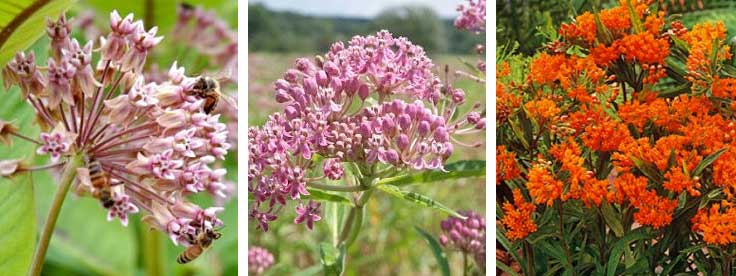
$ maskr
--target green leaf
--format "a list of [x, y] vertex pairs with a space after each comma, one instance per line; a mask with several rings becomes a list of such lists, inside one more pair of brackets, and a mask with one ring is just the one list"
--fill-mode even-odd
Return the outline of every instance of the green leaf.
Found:
[[343, 261], [341, 256], [344, 256], [344, 250], [339, 250], [329, 243], [324, 242], [320, 244], [320, 253], [321, 261], [325, 275], [341, 275], [343, 264], [342, 266]]
[[[0, 177], [0, 218], [0, 271], [6, 275], [25, 275], [29, 268], [36, 242], [36, 214], [34, 202], [33, 182], [38, 174], [32, 174], [26, 173], [9, 179]], [[0, 92], [7, 100], [0, 101], [0, 120], [12, 121], [19, 126], [32, 126], [35, 115], [31, 109], [20, 97], [19, 89], [15, 88], [8, 93]], [[0, 143], [0, 159], [23, 159], [30, 163], [35, 148], [34, 144], [18, 139], [13, 139], [12, 148]], [[19, 130], [25, 135], [32, 137], [38, 137], [38, 129], [33, 127], [26, 127]], [[4, 86], [0, 82], [0, 87]]]
[[310, 194], [304, 197], [307, 199], [313, 199], [311, 200], [321, 201], [334, 202], [348, 205], [352, 205], [352, 202], [348, 198], [341, 195], [326, 192], [319, 189], [312, 188], [308, 187], [307, 189]]
[[455, 211], [444, 205], [428, 197], [414, 192], [404, 191], [400, 190], [398, 187], [391, 185], [381, 185], [377, 188], [389, 194], [399, 198], [422, 206], [427, 207], [433, 208], [444, 212], [453, 216], [465, 219], [466, 218]]
[[3, 26], [0, 32], [0, 67], [4, 67], [7, 62], [14, 56], [16, 52], [23, 51], [34, 43], [39, 38], [44, 34], [46, 25], [46, 18], [56, 18], [76, 1], [73, 0], [0, 0], [0, 26]]
[[35, 244], [35, 227], [33, 197], [32, 181], [29, 173], [10, 180], [8, 179], [0, 179], [0, 211], [2, 214], [0, 217], [0, 233], [4, 233], [0, 237], [0, 266], [6, 275], [25, 275], [29, 267]]
[[452, 179], [475, 177], [484, 177], [486, 169], [485, 164], [485, 160], [472, 160], [468, 161], [461, 161], [449, 164], [444, 167], [447, 172], [437, 170], [427, 171], [415, 174], [394, 177], [378, 180], [377, 185], [392, 185], [399, 186], [422, 183], [427, 183]]
[[691, 175], [694, 176], [700, 176], [700, 174], [704, 171], [706, 167], [710, 165], [714, 162], [724, 153], [729, 149], [727, 148], [723, 148], [705, 157], [696, 167], [693, 171]]
[[624, 229], [620, 219], [621, 216], [615, 212], [614, 208], [606, 202], [601, 203], [601, 209], [605, 222], [614, 233], [617, 238], [623, 236]]
[[511, 275], [518, 276], [519, 276], [519, 274], [511, 268], [502, 262], [498, 260], [496, 260], [496, 264], [497, 268], [498, 268]]
[[631, 159], [634, 163], [637, 168], [648, 178], [656, 183], [660, 184], [664, 182], [664, 178], [657, 168], [654, 164], [648, 161], [637, 158], [632, 156]]
[[615, 275], [618, 266], [620, 262], [621, 257], [631, 242], [650, 237], [642, 230], [638, 230], [644, 228], [640, 228], [631, 232], [630, 232], [621, 239], [614, 244], [607, 265], [607, 274], [605, 275], [611, 276]]
[[450, 271], [449, 266], [447, 258], [438, 241], [431, 235], [419, 227], [415, 225], [415, 230], [420, 233], [423, 237], [428, 243], [435, 257], [440, 268], [441, 272], [443, 276], [450, 276]]

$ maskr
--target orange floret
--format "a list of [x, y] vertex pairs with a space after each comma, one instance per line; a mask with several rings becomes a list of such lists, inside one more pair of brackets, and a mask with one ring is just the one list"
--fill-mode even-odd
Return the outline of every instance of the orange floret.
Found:
[[530, 169], [527, 176], [528, 180], [526, 186], [535, 203], [542, 204], [546, 204], [551, 207], [555, 200], [560, 198], [563, 190], [563, 183], [560, 181], [555, 179], [553, 175], [548, 170], [546, 167], [540, 165], [536, 165]]
[[732, 99], [736, 98], [736, 79], [732, 78], [722, 78], [716, 77], [713, 82], [711, 87], [713, 96], [723, 98], [727, 98]]
[[588, 43], [593, 43], [596, 39], [596, 28], [595, 19], [594, 15], [589, 12], [586, 12], [576, 17], [575, 22], [570, 24], [563, 23], [560, 27], [559, 32], [565, 39], [573, 41], [577, 40], [581, 40]]
[[677, 206], [678, 201], [659, 196], [653, 191], [648, 190], [631, 199], [631, 204], [638, 208], [638, 212], [634, 214], [634, 220], [644, 225], [649, 225], [656, 229], [660, 228], [667, 225], [671, 222], [674, 210]]
[[719, 203], [714, 204], [709, 208], [700, 209], [692, 219], [693, 224], [692, 231], [700, 232], [702, 233], [703, 239], [706, 243], [718, 245], [727, 245], [736, 242], [736, 236], [734, 235], [736, 232], [736, 210], [730, 202], [722, 201], [719, 205]]
[[698, 177], [691, 178], [690, 176], [685, 173], [681, 167], [672, 167], [664, 176], [666, 180], [663, 184], [663, 187], [668, 190], [677, 193], [687, 190], [690, 195], [695, 197], [700, 196], [700, 192], [698, 190], [701, 186], [700, 182]]
[[497, 160], [496, 183], [498, 185], [503, 181], [512, 179], [520, 177], [521, 172], [516, 159], [516, 154], [513, 152], [506, 151], [506, 147], [502, 145], [497, 147]]
[[502, 221], [507, 230], [507, 236], [510, 240], [514, 241], [523, 239], [531, 233], [537, 231], [537, 227], [532, 218], [532, 213], [534, 212], [535, 208], [534, 204], [525, 201], [519, 189], [513, 190], [514, 205], [508, 202], [503, 203], [504, 217]]
[[670, 46], [667, 39], [657, 39], [652, 33], [644, 32], [646, 33], [633, 34], [624, 36], [622, 39], [616, 41], [613, 46], [616, 47], [618, 52], [622, 53], [627, 61], [636, 61], [643, 65], [647, 69], [649, 69], [649, 65], [656, 64], [660, 64], [664, 63], [664, 59], [669, 55], [669, 50]]
[[556, 102], [549, 99], [543, 98], [543, 99], [527, 102], [524, 106], [528, 113], [530, 118], [534, 119], [540, 126], [544, 125], [555, 117], [560, 114], [561, 111], [559, 107], [557, 107]]
[[607, 120], [595, 122], [585, 128], [585, 131], [581, 137], [585, 146], [593, 150], [606, 152], [616, 150], [622, 142], [628, 139], [631, 139], [629, 131], [625, 125], [607, 118]]

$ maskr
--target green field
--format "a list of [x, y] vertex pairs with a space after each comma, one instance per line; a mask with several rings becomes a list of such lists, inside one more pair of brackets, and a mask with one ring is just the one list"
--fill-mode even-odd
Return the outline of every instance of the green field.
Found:
[[[415, 224], [436, 236], [440, 231], [439, 222], [447, 216], [437, 211], [420, 207], [381, 194], [372, 198], [368, 203], [367, 224], [348, 254], [348, 265], [346, 275], [438, 275], [435, 259], [425, 240], [414, 229]], [[321, 275], [319, 255], [319, 243], [329, 239], [329, 229], [325, 223], [317, 223], [314, 231], [310, 232], [302, 225], [294, 225], [294, 204], [290, 203], [278, 219], [271, 224], [271, 230], [266, 233], [256, 229], [252, 221], [249, 226], [249, 244], [267, 248], [275, 255], [275, 264], [266, 275], [290, 275], [301, 271], [309, 275]], [[282, 109], [273, 98], [272, 83], [282, 75], [293, 63], [296, 58], [311, 55], [259, 53], [249, 53], [248, 121], [250, 126], [259, 126], [266, 120], [268, 115]], [[437, 182], [431, 184], [410, 186], [408, 190], [426, 195], [456, 210], [472, 210], [485, 215], [485, 179], [468, 179], [459, 181]], [[478, 101], [485, 107], [485, 90], [483, 85], [470, 80], [458, 79], [452, 83], [466, 91], [467, 107]], [[443, 55], [434, 58], [434, 63], [441, 68], [448, 63], [451, 72], [466, 69], [460, 59], [475, 64], [476, 56], [461, 56]], [[485, 145], [478, 148], [464, 148], [456, 145], [452, 159], [460, 160], [485, 159]], [[462, 255], [447, 252], [453, 274], [461, 273]], [[485, 141], [485, 135], [467, 138], [463, 141]]]

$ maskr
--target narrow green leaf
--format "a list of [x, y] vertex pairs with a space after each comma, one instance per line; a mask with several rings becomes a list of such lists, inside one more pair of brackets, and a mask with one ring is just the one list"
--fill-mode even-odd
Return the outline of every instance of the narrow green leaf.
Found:
[[644, 228], [640, 228], [631, 232], [630, 232], [621, 239], [614, 244], [607, 264], [607, 271], [606, 275], [611, 276], [615, 275], [618, 266], [620, 262], [621, 257], [631, 242], [650, 237], [642, 230], [638, 230]]
[[[507, 273], [511, 275], [518, 276], [519, 276], [519, 274], [511, 268], [502, 262], [498, 260], [496, 260], [496, 267]], [[551, 273], [550, 275], [552, 275]]]
[[23, 51], [34, 43], [39, 38], [44, 34], [46, 23], [46, 18], [56, 18], [76, 1], [74, 0], [0, 0], [0, 7], [2, 11], [0, 14], [0, 26], [4, 26], [0, 30], [0, 67], [4, 67], [7, 62], [14, 56], [16, 52]]
[[448, 261], [446, 256], [439, 243], [433, 236], [417, 226], [415, 226], [415, 230], [421, 234], [423, 238], [427, 241], [435, 257], [440, 268], [440, 270], [443, 276], [450, 276], [450, 271]]
[[474, 177], [484, 177], [486, 168], [485, 165], [485, 160], [471, 160], [469, 161], [461, 161], [449, 164], [444, 167], [447, 172], [445, 172], [438, 170], [426, 171], [418, 174], [406, 175], [383, 179], [378, 181], [376, 185], [390, 185], [401, 186], [422, 183], [427, 183], [452, 179], [456, 179]]
[[317, 189], [308, 187], [307, 190], [310, 194], [303, 198], [319, 201], [323, 201], [339, 203], [348, 205], [352, 205], [352, 202], [348, 198], [341, 195], [331, 193]]
[[729, 149], [727, 148], [723, 148], [707, 156], [701, 160], [701, 161], [692, 172], [692, 176], [700, 176], [700, 174], [704, 171], [706, 167], [710, 165], [714, 162], [724, 153]]
[[624, 229], [620, 219], [620, 214], [617, 214], [612, 206], [606, 202], [601, 203], [601, 209], [605, 222], [614, 233], [617, 238], [623, 236]]
[[398, 187], [391, 185], [381, 185], [377, 188], [389, 194], [399, 198], [416, 204], [421, 206], [433, 208], [444, 212], [453, 216], [460, 217], [458, 218], [466, 218], [455, 211], [444, 205], [428, 197], [414, 192], [404, 191], [400, 190]]
[[664, 178], [658, 170], [654, 164], [648, 161], [637, 158], [632, 156], [631, 159], [634, 163], [637, 168], [648, 178], [656, 183], [660, 184], [664, 182]]

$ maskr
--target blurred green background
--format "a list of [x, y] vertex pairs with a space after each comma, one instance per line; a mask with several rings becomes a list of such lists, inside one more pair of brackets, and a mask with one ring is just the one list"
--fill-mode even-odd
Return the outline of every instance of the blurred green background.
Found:
[[[186, 247], [174, 246], [168, 237], [157, 231], [149, 231], [148, 227], [140, 222], [141, 214], [131, 215], [129, 227], [124, 227], [116, 220], [107, 222], [107, 211], [100, 207], [98, 201], [89, 197], [81, 198], [70, 194], [65, 201], [52, 237], [42, 275], [147, 275], [145, 265], [152, 259], [143, 256], [147, 246], [160, 246], [160, 275], [237, 275], [238, 268], [237, 259], [237, 198], [225, 202], [225, 210], [220, 216], [225, 224], [222, 238], [214, 243], [208, 251], [190, 264], [180, 265], [176, 263], [176, 258]], [[30, 259], [33, 249], [26, 239], [35, 239], [45, 219], [56, 188], [54, 173], [37, 172], [10, 179], [0, 178], [0, 223], [0, 231], [6, 235], [0, 238], [0, 275], [13, 275], [9, 262], [15, 258]], [[132, 11], [137, 19], [146, 19], [146, 30], [154, 25], [159, 26], [158, 35], [169, 35], [177, 17], [176, 6], [181, 1], [169, 0], [143, 1], [78, 0], [67, 12], [67, 18], [79, 18], [86, 14], [93, 14], [95, 26], [105, 34], [109, 31], [109, 13], [116, 8], [123, 17]], [[15, 87], [5, 92], [0, 84], [0, 94], [6, 100], [0, 101], [0, 120], [15, 121], [25, 135], [37, 138], [40, 130], [34, 121], [32, 108], [21, 99], [19, 89]], [[167, 70], [175, 59], [179, 59], [179, 65], [187, 67], [187, 75], [195, 75], [208, 71], [218, 71], [203, 61], [189, 67], [197, 58], [198, 53], [190, 53], [187, 58], [182, 60], [178, 47], [165, 38], [149, 57], [147, 67], [155, 64]], [[204, 1], [187, 1], [193, 5], [211, 9], [229, 24], [231, 29], [237, 30], [237, 2], [226, 0], [208, 0]], [[0, 159], [23, 158], [30, 161], [34, 158], [35, 145], [15, 138], [12, 148], [0, 144]], [[26, 51], [35, 51], [37, 63], [44, 63], [48, 56], [49, 41], [45, 34]], [[237, 151], [230, 151], [223, 167], [228, 168], [227, 181], [237, 184]], [[214, 204], [209, 196], [200, 196], [192, 200], [206, 208]], [[72, 35], [80, 41], [86, 41], [82, 29], [72, 29]], [[35, 164], [46, 164], [48, 158], [35, 158]], [[224, 88], [229, 91], [237, 89], [235, 84]], [[7, 237], [8, 233], [14, 233], [13, 237]], [[100, 41], [95, 41], [96, 48]]]
[[[250, 127], [261, 126], [273, 112], [282, 112], [283, 107], [274, 100], [273, 82], [281, 77], [286, 70], [292, 67], [296, 58], [323, 55], [331, 43], [346, 40], [355, 35], [368, 35], [380, 29], [407, 36], [414, 43], [425, 47], [437, 67], [436, 74], [444, 79], [443, 67], [449, 65], [450, 79], [454, 86], [464, 89], [467, 95], [466, 108], [477, 102], [485, 107], [485, 85], [467, 79], [455, 78], [451, 72], [467, 69], [462, 61], [475, 64], [474, 45], [485, 40], [484, 36], [455, 30], [451, 18], [438, 19], [436, 13], [426, 6], [392, 7], [372, 18], [318, 17], [286, 12], [270, 11], [265, 5], [249, 5], [248, 123]], [[416, 224], [436, 237], [440, 232], [439, 222], [448, 216], [436, 210], [420, 207], [381, 193], [376, 193], [367, 204], [366, 221], [355, 244], [349, 249], [345, 275], [439, 275], [435, 259], [427, 243], [414, 228]], [[275, 263], [264, 275], [322, 275], [319, 251], [319, 242], [331, 242], [330, 229], [324, 221], [318, 222], [311, 233], [304, 225], [293, 225], [295, 202], [290, 202], [271, 225], [269, 232], [255, 231], [255, 223], [250, 220], [248, 245], [264, 247], [274, 255]], [[472, 210], [485, 215], [485, 179], [466, 179], [408, 186], [403, 189], [426, 195], [455, 210]], [[456, 146], [454, 155], [448, 163], [460, 160], [485, 160], [485, 146], [478, 148], [467, 148]], [[462, 274], [462, 254], [447, 252], [452, 274]], [[463, 141], [485, 141], [485, 134], [467, 138]], [[323, 202], [323, 214], [328, 209]], [[405, 14], [413, 16], [397, 16]]]

